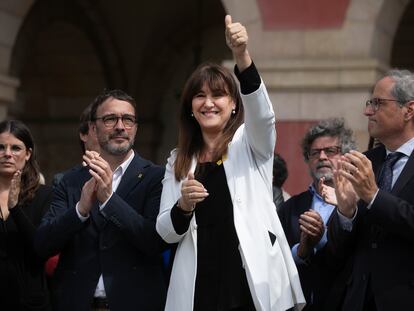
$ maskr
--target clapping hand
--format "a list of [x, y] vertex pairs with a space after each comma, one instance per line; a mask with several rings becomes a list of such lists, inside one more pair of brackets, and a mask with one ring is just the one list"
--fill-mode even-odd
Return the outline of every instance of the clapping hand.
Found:
[[356, 209], [357, 202], [359, 198], [352, 183], [348, 180], [347, 175], [349, 175], [349, 170], [344, 168], [344, 161], [338, 161], [337, 169], [334, 172], [334, 180], [337, 202], [338, 200], [338, 209], [340, 213], [349, 218], [352, 218], [355, 213]]
[[11, 182], [10, 187], [8, 198], [8, 208], [10, 209], [14, 208], [17, 204], [20, 191], [21, 181], [21, 171], [17, 170], [13, 175]]
[[325, 178], [323, 177], [319, 179], [318, 186], [318, 192], [322, 197], [325, 202], [332, 205], [336, 206], [337, 204], [337, 200], [335, 190], [336, 189], [332, 187], [325, 184], [324, 182]]
[[322, 237], [325, 231], [324, 223], [319, 213], [313, 210], [309, 210], [300, 215], [299, 222], [301, 233], [300, 241], [297, 253], [298, 257], [304, 258], [308, 257], [313, 248], [318, 244]]
[[80, 199], [78, 207], [79, 212], [82, 216], [87, 217], [90, 212], [92, 208], [94, 203], [96, 202], [97, 196], [96, 197], [97, 189], [96, 180], [92, 177], [83, 185]]
[[340, 171], [341, 176], [347, 179], [352, 184], [353, 188], [358, 196], [360, 198], [367, 203], [370, 203], [378, 189], [378, 187], [376, 183], [371, 161], [363, 154], [357, 151], [353, 150], [341, 157], [340, 164], [341, 162], [342, 168]]
[[97, 152], [93, 151], [86, 151], [83, 157], [84, 165], [88, 165], [90, 174], [92, 175], [96, 182], [96, 197], [100, 203], [104, 203], [112, 194], [112, 171], [110, 166], [108, 162], [103, 159]]

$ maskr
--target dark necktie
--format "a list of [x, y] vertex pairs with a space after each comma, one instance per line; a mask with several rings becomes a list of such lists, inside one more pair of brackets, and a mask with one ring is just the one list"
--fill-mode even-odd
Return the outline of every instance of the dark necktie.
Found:
[[392, 152], [394, 153], [389, 153], [384, 162], [383, 165], [380, 176], [378, 180], [378, 187], [383, 190], [387, 192], [391, 192], [392, 185], [393, 171], [393, 167], [396, 162], [403, 156], [403, 154], [399, 152]]

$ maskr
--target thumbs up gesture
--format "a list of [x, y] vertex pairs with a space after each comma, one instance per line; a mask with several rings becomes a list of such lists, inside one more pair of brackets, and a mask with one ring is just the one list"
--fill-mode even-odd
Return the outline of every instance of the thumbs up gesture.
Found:
[[247, 48], [248, 37], [246, 29], [243, 25], [237, 22], [233, 23], [231, 15], [226, 15], [225, 20], [225, 32], [226, 42], [229, 48], [236, 54], [240, 54], [244, 52]]
[[185, 212], [191, 213], [195, 208], [195, 204], [202, 201], [209, 195], [207, 191], [204, 187], [203, 184], [198, 181], [194, 178], [194, 174], [190, 172], [187, 177], [187, 180], [183, 181], [181, 189], [181, 197], [179, 200], [179, 207]]
[[241, 23], [232, 21], [232, 17], [229, 15], [225, 15], [225, 33], [226, 43], [228, 47], [232, 50], [235, 60], [240, 71], [244, 70], [246, 68], [250, 65], [251, 61], [250, 57], [247, 50], [248, 36], [246, 29]]

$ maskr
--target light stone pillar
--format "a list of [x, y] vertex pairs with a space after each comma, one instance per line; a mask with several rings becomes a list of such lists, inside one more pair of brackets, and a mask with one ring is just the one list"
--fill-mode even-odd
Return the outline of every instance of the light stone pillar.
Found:
[[266, 83], [275, 111], [277, 119], [287, 121], [311, 121], [334, 117], [343, 117], [349, 127], [353, 129], [359, 149], [366, 150], [369, 139], [367, 131], [367, 121], [363, 113], [366, 101], [370, 96], [372, 87], [387, 67], [374, 59], [358, 59], [354, 58], [337, 60], [323, 59], [303, 59], [283, 60], [259, 62], [258, 66], [263, 79]]
[[[366, 150], [369, 139], [367, 131], [367, 121], [363, 113], [366, 100], [370, 98], [372, 87], [387, 67], [374, 59], [329, 60], [317, 59], [308, 60], [304, 59], [285, 60], [272, 61], [254, 61], [265, 83], [274, 108], [277, 120], [281, 121], [313, 121], [333, 117], [343, 117], [349, 127], [353, 129], [359, 150]], [[234, 66], [233, 61], [229, 60], [224, 62], [225, 66], [230, 69]]]
[[8, 114], [8, 107], [16, 103], [16, 91], [20, 84], [19, 80], [13, 77], [9, 76], [13, 46], [16, 40], [18, 32], [25, 16], [35, 0], [2, 0], [0, 3], [0, 120], [4, 120]]

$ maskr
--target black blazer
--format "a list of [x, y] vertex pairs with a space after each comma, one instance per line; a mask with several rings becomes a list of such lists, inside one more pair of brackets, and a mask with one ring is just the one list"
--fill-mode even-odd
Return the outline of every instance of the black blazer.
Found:
[[[313, 255], [308, 258], [304, 264], [297, 264], [300, 279], [302, 288], [307, 304], [304, 310], [336, 310], [338, 304], [337, 297], [337, 292], [341, 290], [341, 282], [343, 283], [345, 277], [342, 273], [342, 267], [330, 253], [325, 244], [325, 246]], [[300, 242], [300, 237], [301, 233], [299, 225], [299, 218], [301, 214], [311, 209], [313, 194], [308, 190], [292, 197], [283, 204], [281, 206], [278, 212], [279, 217], [288, 242], [291, 247]]]
[[[350, 310], [354, 311], [363, 310], [364, 300], [368, 289], [373, 294], [378, 310], [411, 310], [413, 304], [411, 300], [414, 295], [414, 271], [413, 267], [414, 257], [414, 153], [412, 153], [390, 193], [380, 190], [370, 209], [367, 209], [367, 204], [361, 201], [358, 204], [358, 211], [353, 224], [352, 232], [343, 231], [340, 225], [337, 213], [335, 211], [329, 230], [329, 238], [328, 243], [333, 252], [342, 258], [347, 259], [352, 267], [352, 273], [347, 283], [347, 290], [342, 310]], [[377, 179], [382, 165], [385, 159], [386, 150], [382, 146], [366, 152], [366, 156], [371, 160], [375, 174]]]
[[81, 168], [68, 172], [54, 190], [54, 197], [49, 211], [44, 217], [36, 235], [35, 246], [39, 254], [46, 257], [60, 253], [59, 261], [54, 275], [56, 310], [90, 310], [98, 280], [102, 273], [109, 306], [112, 311], [135, 310], [163, 310], [166, 294], [165, 278], [163, 272], [161, 252], [165, 246], [155, 229], [156, 218], [158, 214], [164, 169], [136, 155], [124, 174], [116, 192], [100, 212], [97, 202], [87, 222], [81, 222], [74, 207], [79, 200], [83, 184], [91, 178], [87, 168]]
[[45, 261], [36, 254], [33, 247], [33, 240], [36, 228], [40, 223], [42, 217], [49, 207], [52, 195], [52, 189], [41, 185], [37, 190], [33, 200], [23, 206], [18, 205], [10, 211], [10, 215], [4, 223], [1, 219], [0, 222], [0, 310], [50, 310], [49, 295], [44, 270]]

